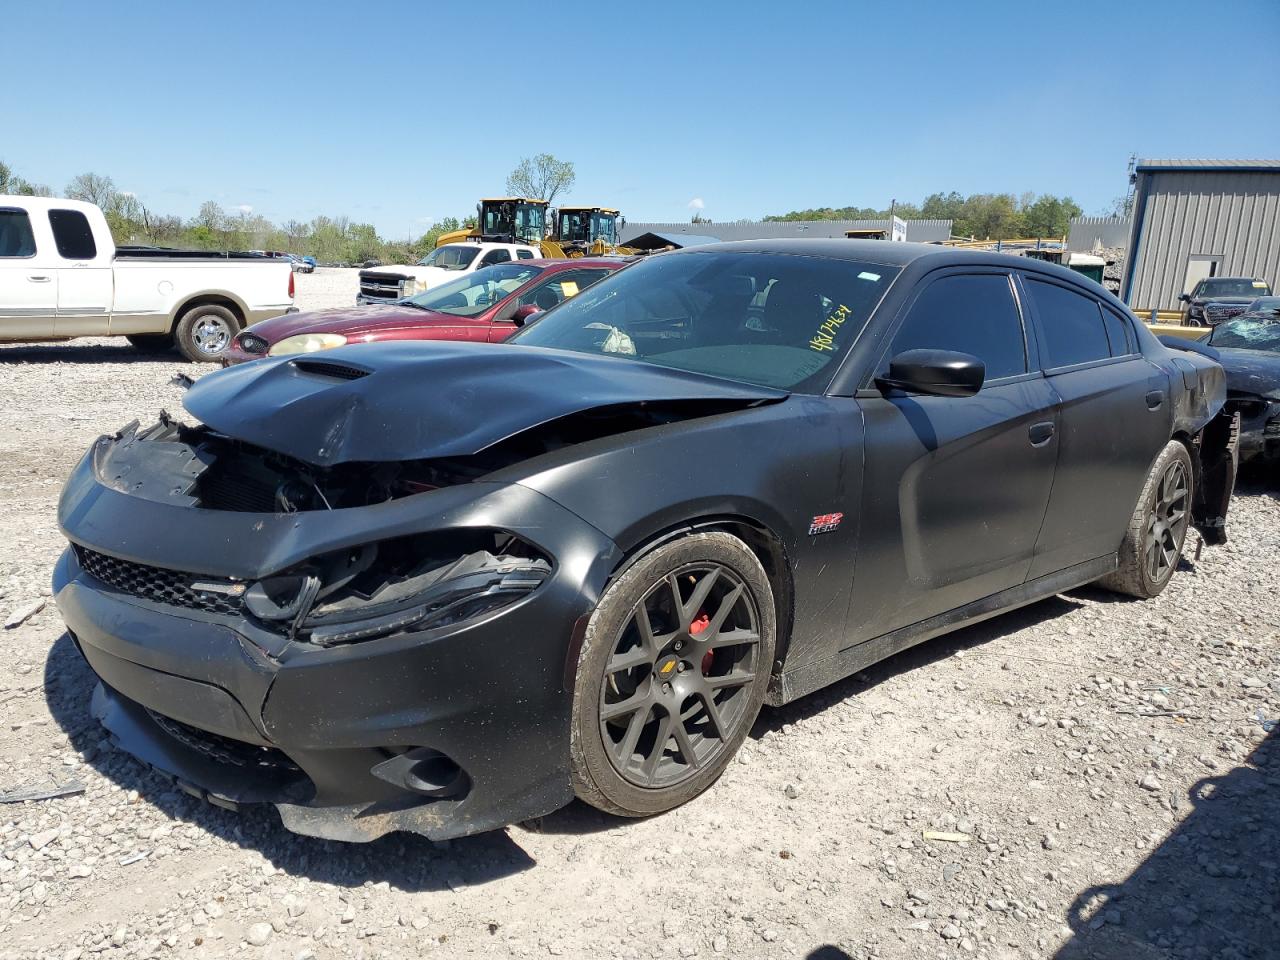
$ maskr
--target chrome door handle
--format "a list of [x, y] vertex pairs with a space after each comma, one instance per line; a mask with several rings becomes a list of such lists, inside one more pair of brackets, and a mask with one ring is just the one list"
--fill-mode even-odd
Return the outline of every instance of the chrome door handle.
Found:
[[31, 282], [46, 283], [51, 281], [51, 277], [47, 275], [28, 275], [27, 279]]

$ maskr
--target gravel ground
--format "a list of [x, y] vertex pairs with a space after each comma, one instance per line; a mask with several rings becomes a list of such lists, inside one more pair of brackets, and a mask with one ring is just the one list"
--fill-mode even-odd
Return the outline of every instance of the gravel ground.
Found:
[[[49, 604], [2, 633], [0, 790], [80, 783], [83, 794], [0, 806], [0, 958], [226, 957], [296, 958], [458, 956], [928, 958], [937, 957], [1276, 958], [1280, 911], [1280, 733], [1263, 731], [1280, 713], [1280, 491], [1255, 476], [1242, 486], [1231, 509], [1232, 543], [1186, 564], [1160, 599], [1138, 604], [1087, 588], [933, 641], [786, 708], [764, 711], [738, 761], [709, 793], [673, 814], [642, 822], [613, 821], [582, 805], [493, 834], [438, 845], [407, 835], [354, 847], [292, 836], [269, 810], [237, 815], [195, 802], [108, 745], [86, 711], [92, 683]], [[60, 483], [95, 435], [181, 403], [172, 375], [209, 372], [172, 358], [145, 358], [110, 340], [0, 349], [0, 615], [13, 621], [48, 600], [48, 574], [62, 545], [54, 520]], [[324, 271], [298, 278], [303, 308], [351, 304], [355, 271]]]

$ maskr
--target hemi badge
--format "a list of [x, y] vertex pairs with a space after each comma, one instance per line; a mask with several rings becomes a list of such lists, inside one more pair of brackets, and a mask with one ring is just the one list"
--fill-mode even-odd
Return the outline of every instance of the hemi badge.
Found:
[[843, 519], [843, 513], [838, 512], [814, 516], [811, 521], [808, 532], [810, 536], [831, 532], [837, 529], [840, 525]]

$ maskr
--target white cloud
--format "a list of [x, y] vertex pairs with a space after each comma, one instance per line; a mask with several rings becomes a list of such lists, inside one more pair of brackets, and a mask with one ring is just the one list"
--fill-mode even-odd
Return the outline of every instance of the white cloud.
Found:
[[703, 199], [699, 197], [695, 197], [688, 202], [687, 207], [691, 210], [699, 211], [704, 209], [705, 205]]
[[248, 204], [241, 204], [236, 208], [241, 214], [248, 215], [253, 213], [254, 207]]

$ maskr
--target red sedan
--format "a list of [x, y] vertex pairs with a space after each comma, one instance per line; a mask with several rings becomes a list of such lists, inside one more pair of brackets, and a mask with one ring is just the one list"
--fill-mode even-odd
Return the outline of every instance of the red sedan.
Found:
[[312, 352], [350, 344], [391, 340], [473, 340], [495, 342], [506, 339], [527, 317], [554, 306], [626, 264], [627, 260], [615, 258], [583, 258], [564, 260], [518, 260], [483, 268], [413, 297], [385, 306], [363, 306], [290, 314], [262, 321], [239, 333], [222, 356], [224, 367], [264, 357]]

